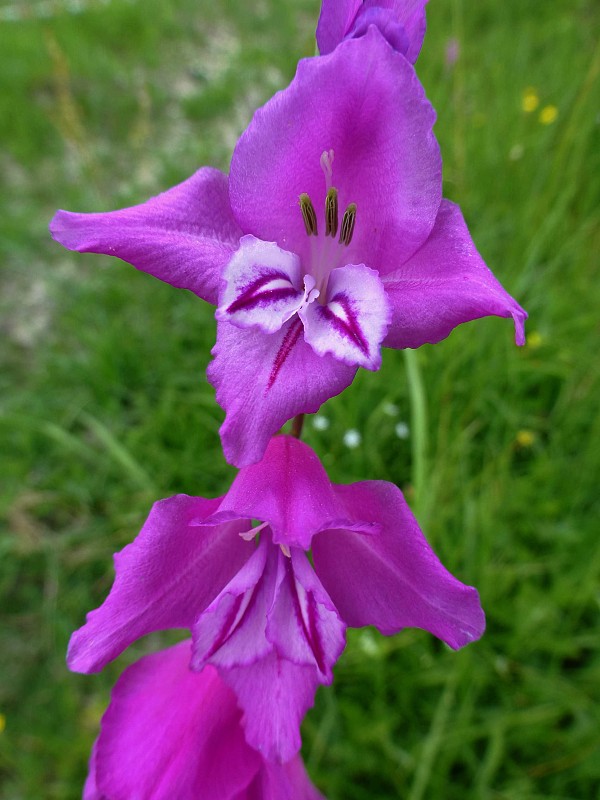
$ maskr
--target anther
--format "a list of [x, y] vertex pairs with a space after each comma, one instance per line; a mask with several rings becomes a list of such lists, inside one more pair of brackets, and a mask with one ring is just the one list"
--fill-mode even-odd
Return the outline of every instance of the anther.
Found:
[[339, 243], [348, 246], [352, 239], [354, 231], [357, 209], [356, 203], [352, 203], [347, 206], [342, 219], [339, 241]]
[[307, 235], [311, 236], [312, 235], [316, 236], [318, 232], [317, 225], [317, 219], [314, 207], [307, 193], [302, 193], [299, 198], [300, 206], [303, 219]]
[[281, 550], [285, 557], [290, 558], [291, 558], [291, 552], [288, 546], [284, 544], [280, 544], [280, 546]]
[[325, 210], [326, 224], [326, 235], [333, 237], [337, 236], [338, 226], [338, 194], [336, 189], [332, 187], [328, 191], [326, 197], [326, 206]]

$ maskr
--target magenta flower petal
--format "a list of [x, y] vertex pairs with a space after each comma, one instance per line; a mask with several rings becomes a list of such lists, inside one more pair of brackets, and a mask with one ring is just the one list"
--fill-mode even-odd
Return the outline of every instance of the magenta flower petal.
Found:
[[[425, 10], [428, 0], [391, 0], [395, 7], [404, 27], [409, 43], [405, 56], [411, 63], [415, 63], [420, 53], [426, 31], [426, 15]], [[372, 0], [373, 3], [378, 0]]]
[[322, 0], [321, 10], [316, 31], [316, 36], [318, 48], [321, 55], [325, 55], [333, 51], [346, 37], [351, 30], [357, 14], [363, 4], [363, 0]]
[[364, 35], [368, 30], [370, 26], [375, 26], [393, 49], [405, 55], [409, 49], [410, 41], [403, 25], [397, 21], [393, 11], [379, 6], [371, 7], [363, 6], [364, 10], [358, 14], [351, 29], [345, 38], [357, 38]]
[[362, 263], [378, 271], [382, 247], [393, 244], [398, 264], [404, 262], [423, 244], [432, 229], [441, 199], [441, 161], [439, 148], [431, 130], [436, 116], [409, 62], [389, 47], [377, 30], [370, 28], [365, 37], [341, 43], [330, 55], [301, 61], [292, 84], [257, 111], [233, 153], [230, 176], [230, 197], [234, 215], [242, 230], [300, 255], [304, 267], [319, 258], [311, 248], [328, 244], [307, 234], [297, 199], [305, 192], [311, 199], [322, 227], [327, 184], [320, 156], [333, 151], [333, 161], [328, 164], [331, 184], [339, 190], [339, 210], [356, 203], [355, 230], [343, 263]]
[[392, 309], [392, 320], [384, 345], [395, 348], [418, 347], [425, 343], [435, 343], [446, 337], [459, 324], [488, 315], [514, 318], [516, 344], [525, 344], [524, 324], [527, 314], [503, 288], [482, 260], [473, 243], [459, 207], [445, 199], [441, 205], [435, 227], [426, 243], [406, 264], [382, 278]]
[[425, 32], [425, 7], [427, 0], [360, 0], [323, 0], [317, 30], [317, 41], [320, 53], [324, 55], [334, 50], [337, 45], [346, 38], [359, 37], [367, 32], [369, 25], [375, 25], [391, 45], [400, 52], [412, 63], [416, 61], [421, 48]]
[[220, 513], [226, 511], [267, 522], [272, 531], [274, 544], [309, 549], [313, 533], [323, 528], [351, 525], [345, 508], [336, 495], [328, 476], [314, 451], [302, 441], [290, 436], [276, 436], [271, 439], [261, 462], [244, 468], [238, 473], [220, 506]]
[[459, 323], [490, 314], [514, 318], [518, 342], [522, 343], [525, 313], [500, 286], [476, 253], [459, 211], [441, 200], [441, 157], [432, 130], [435, 114], [411, 65], [381, 34], [400, 47], [418, 48], [423, 37], [425, 0], [344, 0], [324, 3], [320, 25], [334, 40], [330, 54], [302, 61], [290, 86], [258, 110], [233, 153], [230, 179], [215, 170], [202, 168], [189, 180], [142, 205], [105, 214], [57, 214], [51, 225], [54, 237], [68, 248], [116, 255], [163, 280], [219, 305], [217, 341], [208, 374], [226, 418], [220, 433], [226, 459], [240, 468], [260, 460], [272, 435], [298, 413], [314, 413], [326, 401], [349, 386], [359, 365], [375, 371], [381, 364], [380, 345], [403, 348], [441, 340]]
[[263, 767], [255, 779], [254, 783], [243, 797], [236, 798], [236, 800], [324, 800], [323, 796], [315, 787], [310, 780], [301, 758], [297, 756], [286, 763], [281, 765], [266, 761]]
[[280, 763], [288, 761], [295, 756], [301, 747], [300, 724], [307, 710], [313, 705], [316, 690], [320, 682], [317, 671], [312, 666], [296, 664], [272, 652], [263, 658], [251, 664], [220, 670], [221, 677], [233, 690], [244, 713], [242, 721], [247, 742], [269, 761]]
[[89, 770], [84, 787], [82, 800], [103, 800], [103, 797], [98, 788], [96, 780], [96, 758], [97, 742], [95, 742], [93, 746], [89, 762]]
[[252, 236], [244, 236], [240, 242], [240, 246], [226, 267], [224, 273], [226, 287], [221, 297], [216, 317], [230, 322], [239, 327], [257, 327], [267, 334], [274, 333], [299, 310], [306, 298], [300, 261], [298, 255], [283, 250], [271, 242], [264, 242]]
[[145, 657], [127, 669], [114, 687], [111, 703], [102, 721], [102, 727], [95, 751], [95, 776], [99, 798], [114, 800], [131, 800], [135, 798], [151, 798], [155, 800], [232, 800], [251, 784], [262, 767], [262, 758], [245, 743], [235, 696], [210, 666], [199, 675], [189, 670], [190, 645], [187, 641], [173, 647]]
[[113, 689], [111, 703], [102, 721], [100, 736], [94, 746], [83, 800], [131, 800], [138, 798], [157, 800], [310, 800], [323, 800], [322, 796], [311, 783], [299, 755], [284, 764], [267, 762], [246, 742], [240, 722], [242, 713], [238, 708], [235, 695], [211, 666], [199, 673], [191, 672], [187, 666], [190, 654], [189, 642], [184, 642], [167, 650], [145, 657], [126, 670]]
[[[292, 548], [291, 557], [284, 556], [280, 548], [273, 545], [268, 534], [264, 534], [256, 551], [241, 570], [200, 617], [192, 629], [193, 639], [192, 668], [200, 670], [208, 664], [216, 665], [222, 677], [235, 691], [241, 707], [245, 711], [244, 723], [248, 743], [262, 751], [266, 758], [286, 761], [296, 753], [300, 745], [299, 725], [306, 710], [313, 702], [315, 690], [320, 683], [331, 683], [333, 665], [343, 650], [345, 626], [302, 551]], [[251, 691], [245, 676], [247, 671], [258, 682], [264, 671], [268, 676], [260, 690]]]
[[103, 605], [88, 614], [86, 624], [71, 636], [67, 659], [70, 669], [80, 672], [97, 672], [139, 637], [158, 630], [191, 626], [200, 614], [250, 557], [254, 549], [252, 544], [243, 540], [237, 533], [247, 529], [248, 521], [233, 521], [210, 528], [193, 526], [193, 520], [211, 515], [218, 507], [221, 499], [209, 500], [179, 495], [155, 504], [138, 537], [115, 556], [116, 577], [110, 593]]
[[294, 547], [289, 558], [279, 554], [277, 595], [268, 616], [266, 635], [281, 656], [296, 664], [312, 665], [319, 671], [321, 683], [330, 683], [333, 679], [332, 668], [344, 649], [345, 643], [345, 625], [340, 618], [336, 609], [314, 572], [304, 552]]
[[300, 413], [315, 413], [327, 399], [340, 393], [352, 382], [357, 368], [347, 366], [330, 356], [319, 357], [303, 339], [303, 327], [301, 321], [296, 318], [284, 324], [279, 332], [269, 335], [252, 329], [240, 329], [226, 322], [219, 322], [217, 329], [217, 342], [212, 351], [214, 358], [207, 371], [208, 378], [215, 388], [217, 401], [226, 412], [226, 419], [220, 430], [224, 453], [228, 461], [242, 468], [261, 459], [271, 437], [290, 419]]
[[272, 648], [265, 636], [267, 614], [273, 602], [279, 548], [273, 547], [266, 536], [246, 563], [202, 614], [192, 627], [193, 647], [192, 667], [199, 671], [208, 663], [225, 668], [252, 663], [266, 655]]
[[428, 630], [455, 650], [480, 637], [485, 629], [485, 620], [476, 589], [461, 583], [445, 569], [427, 542], [398, 488], [385, 482], [371, 481], [337, 487], [338, 496], [344, 499], [349, 511], [357, 516], [374, 520], [381, 524], [381, 533], [372, 537], [339, 530], [320, 533], [313, 540], [313, 555], [316, 572], [343, 620], [351, 627], [374, 625], [385, 635], [393, 634], [406, 627], [416, 627]]
[[217, 304], [222, 270], [236, 249], [242, 233], [235, 222], [230, 209], [227, 176], [212, 168], [202, 168], [186, 181], [140, 205], [112, 212], [83, 214], [58, 211], [50, 225], [52, 236], [66, 248], [82, 252], [92, 252], [115, 256], [175, 287], [188, 289], [209, 302]]
[[313, 302], [301, 308], [299, 314], [304, 326], [304, 339], [319, 356], [331, 354], [338, 360], [350, 366], [354, 365], [376, 370], [381, 366], [381, 345], [390, 322], [391, 314], [385, 290], [376, 272], [362, 265], [349, 265], [333, 270], [328, 279], [327, 303]]
[[[197, 671], [212, 665], [237, 696], [247, 742], [270, 761], [284, 762], [294, 757], [300, 746], [299, 725], [320, 684], [331, 683], [333, 667], [344, 647], [345, 627], [374, 624], [387, 635], [409, 625], [425, 628], [457, 648], [482, 634], [484, 621], [476, 590], [461, 584], [444, 569], [425, 540], [397, 487], [379, 481], [333, 487], [311, 448], [287, 435], [273, 438], [261, 463], [242, 469], [225, 497], [211, 500], [178, 496], [156, 504], [137, 539], [118, 556], [116, 580], [104, 606], [89, 615], [86, 625], [73, 635], [68, 658], [73, 669], [92, 671], [100, 668], [137, 637], [165, 627], [189, 627], [193, 636], [191, 667]], [[88, 778], [88, 800], [101, 800], [101, 740]], [[255, 774], [245, 796], [250, 800], [264, 783]], [[315, 568], [314, 572], [304, 551], [312, 543]]]

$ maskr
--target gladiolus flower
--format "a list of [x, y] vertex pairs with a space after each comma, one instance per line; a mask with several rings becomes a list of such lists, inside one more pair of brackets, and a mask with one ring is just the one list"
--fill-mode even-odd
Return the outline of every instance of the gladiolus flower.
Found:
[[376, 27], [392, 47], [404, 55], [412, 64], [416, 61], [422, 46], [426, 28], [425, 6], [428, 0], [323, 0], [316, 33], [319, 52], [323, 55], [333, 51], [340, 42], [349, 38], [356, 38], [363, 35], [372, 24]]
[[458, 207], [441, 198], [441, 158], [432, 130], [435, 115], [410, 64], [371, 26], [364, 36], [342, 42], [330, 55], [303, 60], [291, 85], [260, 109], [236, 146], [229, 177], [206, 167], [182, 184], [140, 206], [104, 214], [57, 213], [50, 227], [55, 238], [69, 249], [113, 254], [177, 287], [189, 289], [217, 306], [217, 340], [208, 374], [227, 416], [220, 432], [226, 458], [239, 467], [260, 460], [271, 436], [296, 414], [316, 412], [322, 403], [350, 385], [359, 365], [375, 371], [381, 364], [381, 345], [402, 349], [440, 341], [457, 325], [489, 314], [514, 318], [517, 343], [523, 344], [525, 312], [504, 290], [478, 255]]
[[245, 741], [235, 695], [223, 682], [214, 668], [208, 666], [198, 674], [189, 670], [190, 642], [186, 642], [145, 657], [128, 668], [114, 687], [110, 704], [102, 720], [101, 731], [93, 749], [83, 800], [129, 800], [136, 798], [159, 800], [310, 800], [324, 800], [311, 783], [299, 755], [284, 765], [268, 762]]
[[[459, 582], [442, 566], [425, 539], [398, 488], [386, 482], [368, 481], [347, 486], [332, 485], [314, 452], [306, 444], [286, 435], [271, 440], [262, 462], [240, 470], [226, 496], [210, 500], [180, 495], [156, 503], [136, 540], [115, 557], [116, 578], [105, 604], [88, 615], [86, 624], [71, 637], [68, 666], [79, 672], [96, 672], [139, 637], [156, 630], [184, 627], [192, 630], [192, 668], [201, 670], [212, 664], [239, 699], [247, 742], [270, 761], [288, 762], [300, 748], [299, 726], [306, 710], [312, 705], [317, 686], [332, 682], [332, 668], [344, 647], [346, 626], [374, 625], [387, 636], [412, 625], [429, 631], [456, 649], [482, 635], [485, 622], [476, 590]], [[314, 569], [305, 552], [311, 545]]]

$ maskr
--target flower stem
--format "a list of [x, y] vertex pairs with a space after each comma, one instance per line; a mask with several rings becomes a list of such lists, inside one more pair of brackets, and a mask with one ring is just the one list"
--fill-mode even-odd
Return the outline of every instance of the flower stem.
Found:
[[296, 438], [300, 439], [304, 422], [305, 415], [302, 413], [293, 418], [292, 422], [291, 435]]
[[403, 349], [409, 390], [411, 412], [412, 472], [412, 482], [415, 500], [415, 510], [418, 514], [421, 505], [424, 501], [424, 488], [427, 471], [427, 456], [428, 448], [427, 425], [427, 409], [424, 385], [418, 359], [418, 355], [413, 349]]

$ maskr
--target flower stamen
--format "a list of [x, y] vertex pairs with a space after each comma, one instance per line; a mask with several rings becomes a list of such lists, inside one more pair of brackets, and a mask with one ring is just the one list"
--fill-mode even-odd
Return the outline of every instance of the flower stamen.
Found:
[[254, 527], [252, 527], [246, 531], [240, 532], [239, 535], [244, 541], [251, 541], [259, 534], [261, 530], [268, 526], [269, 522], [264, 522]]
[[316, 212], [308, 194], [302, 193], [299, 198], [300, 207], [307, 235], [310, 236], [312, 235], [317, 236], [318, 232]]
[[280, 544], [280, 547], [282, 552], [285, 557], [290, 558], [291, 558], [291, 552], [289, 546], [285, 544]]
[[338, 229], [338, 190], [332, 187], [327, 191], [326, 202], [325, 215], [326, 229], [325, 234], [333, 238], [336, 236]]
[[347, 207], [343, 215], [339, 240], [339, 243], [348, 246], [352, 239], [354, 231], [357, 209], [356, 203], [350, 203]]

